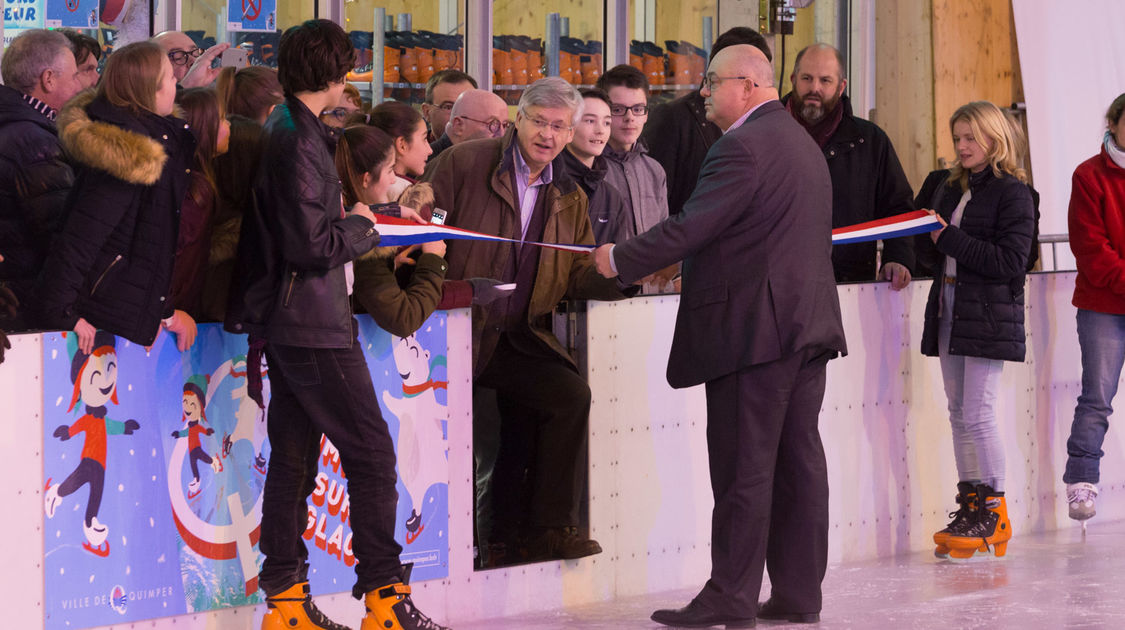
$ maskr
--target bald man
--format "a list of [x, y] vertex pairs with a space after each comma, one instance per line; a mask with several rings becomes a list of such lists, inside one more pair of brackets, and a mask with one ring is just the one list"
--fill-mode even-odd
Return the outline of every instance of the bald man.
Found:
[[501, 137], [510, 125], [508, 118], [508, 106], [500, 97], [489, 91], [480, 89], [471, 89], [463, 92], [458, 96], [451, 110], [443, 135], [430, 146], [433, 152], [428, 159], [432, 160], [443, 150], [456, 144], [475, 139]]
[[[824, 393], [827, 360], [847, 351], [831, 260], [831, 179], [819, 147], [778, 101], [771, 64], [759, 49], [744, 44], [724, 48], [712, 60], [701, 91], [708, 118], [724, 131], [702, 164], [700, 180], [681, 212], [625, 243], [604, 245], [594, 252], [599, 271], [628, 284], [683, 259], [682, 295], [667, 370], [668, 384], [678, 388], [705, 384], [709, 462], [715, 505], [712, 518], [712, 575], [700, 593], [683, 609], [655, 611], [651, 619], [670, 626], [752, 628], [758, 617], [806, 622], [818, 621], [827, 559], [828, 521], [828, 484], [825, 458], [818, 431], [818, 416]], [[772, 587], [771, 599], [760, 607], [757, 600], [766, 566]]]
[[230, 47], [230, 43], [221, 43], [211, 47], [205, 51], [197, 46], [190, 36], [180, 31], [166, 31], [154, 36], [150, 40], [161, 47], [170, 60], [177, 83], [183, 88], [202, 87], [210, 86], [216, 80], [221, 68], [211, 68], [214, 59]]

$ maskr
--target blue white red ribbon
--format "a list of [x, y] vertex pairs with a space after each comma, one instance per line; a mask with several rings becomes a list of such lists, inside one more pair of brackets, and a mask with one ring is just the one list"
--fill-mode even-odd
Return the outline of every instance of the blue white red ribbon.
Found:
[[460, 240], [475, 240], [499, 242], [525, 243], [560, 250], [583, 253], [591, 252], [597, 247], [593, 245], [565, 244], [524, 241], [485, 234], [451, 226], [428, 224], [418, 224], [411, 220], [377, 215], [376, 229], [380, 235], [380, 246], [404, 246], [449, 239]]
[[[429, 224], [419, 224], [410, 220], [378, 215], [376, 228], [381, 237], [380, 246], [405, 246], [446, 239], [521, 243], [525, 241], [490, 235], [450, 226]], [[941, 224], [937, 218], [923, 210], [918, 210], [868, 222], [834, 229], [832, 235], [832, 244], [847, 244], [901, 237], [930, 232], [940, 228]], [[567, 244], [526, 241], [529, 244], [566, 251], [584, 253], [595, 250], [594, 245]]]
[[923, 210], [918, 210], [872, 221], [834, 229], [832, 233], [832, 245], [849, 244], [877, 240], [894, 238], [927, 233], [941, 228], [941, 223], [936, 217]]

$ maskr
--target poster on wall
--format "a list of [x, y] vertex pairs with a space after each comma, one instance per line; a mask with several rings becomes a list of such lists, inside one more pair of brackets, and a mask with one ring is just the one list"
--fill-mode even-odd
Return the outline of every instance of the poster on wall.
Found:
[[46, 0], [45, 27], [50, 28], [68, 28], [91, 29], [98, 27], [99, 17], [99, 0]]
[[[262, 492], [269, 467], [268, 413], [247, 396], [246, 337], [225, 334], [218, 325], [201, 325], [195, 346], [181, 355], [171, 335], [161, 334], [149, 350], [100, 331], [90, 354], [79, 351], [73, 333], [44, 335], [44, 430], [46, 621], [47, 630], [99, 626], [262, 602], [256, 579], [263, 559], [259, 547]], [[396, 444], [399, 500], [395, 534], [403, 549], [401, 561], [415, 563], [414, 581], [448, 576], [448, 400], [446, 396], [446, 313], [438, 312], [415, 335], [402, 339], [382, 331], [368, 317], [361, 318], [360, 338], [385, 419]], [[315, 486], [308, 503], [308, 523], [304, 536], [309, 551], [311, 587], [315, 593], [350, 591], [354, 578], [349, 497], [337, 450], [323, 438]], [[268, 366], [261, 368], [267, 404], [270, 388]]]
[[4, 17], [3, 45], [6, 49], [11, 40], [18, 35], [28, 29], [43, 28], [44, 24], [44, 0], [4, 0]]
[[277, 14], [277, 0], [228, 0], [227, 8], [228, 20], [227, 30], [232, 31], [250, 31], [273, 32], [277, 30], [276, 18]]

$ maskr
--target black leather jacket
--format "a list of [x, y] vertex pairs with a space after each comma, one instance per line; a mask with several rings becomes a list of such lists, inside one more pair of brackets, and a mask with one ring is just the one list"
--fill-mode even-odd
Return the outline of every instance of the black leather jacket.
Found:
[[358, 216], [344, 217], [341, 199], [341, 184], [333, 160], [338, 136], [296, 98], [290, 97], [271, 114], [264, 127], [263, 155], [253, 187], [254, 201], [242, 223], [235, 280], [225, 324], [228, 331], [255, 334], [274, 344], [322, 348], [346, 348], [354, 341], [351, 307], [347, 291], [344, 265], [378, 245], [379, 237], [371, 220]]
[[[0, 86], [0, 252], [5, 258], [0, 264], [0, 281], [11, 288], [24, 307], [30, 307], [36, 279], [43, 265], [53, 237], [62, 227], [66, 197], [74, 181], [73, 168], [64, 160], [63, 149], [54, 124], [24, 101], [20, 93], [8, 86]], [[20, 329], [31, 322], [22, 322], [13, 326]]]

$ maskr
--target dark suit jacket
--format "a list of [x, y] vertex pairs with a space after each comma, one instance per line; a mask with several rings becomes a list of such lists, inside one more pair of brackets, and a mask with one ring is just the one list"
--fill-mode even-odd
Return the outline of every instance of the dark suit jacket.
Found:
[[819, 147], [777, 100], [763, 104], [740, 127], [727, 133], [712, 146], [702, 167], [699, 182], [681, 214], [670, 217], [647, 232], [615, 247], [614, 259], [622, 281], [633, 282], [647, 274], [683, 259], [682, 293], [667, 373], [668, 382], [674, 387], [690, 387], [756, 365], [771, 362], [811, 348], [847, 353], [831, 259], [831, 179]]

